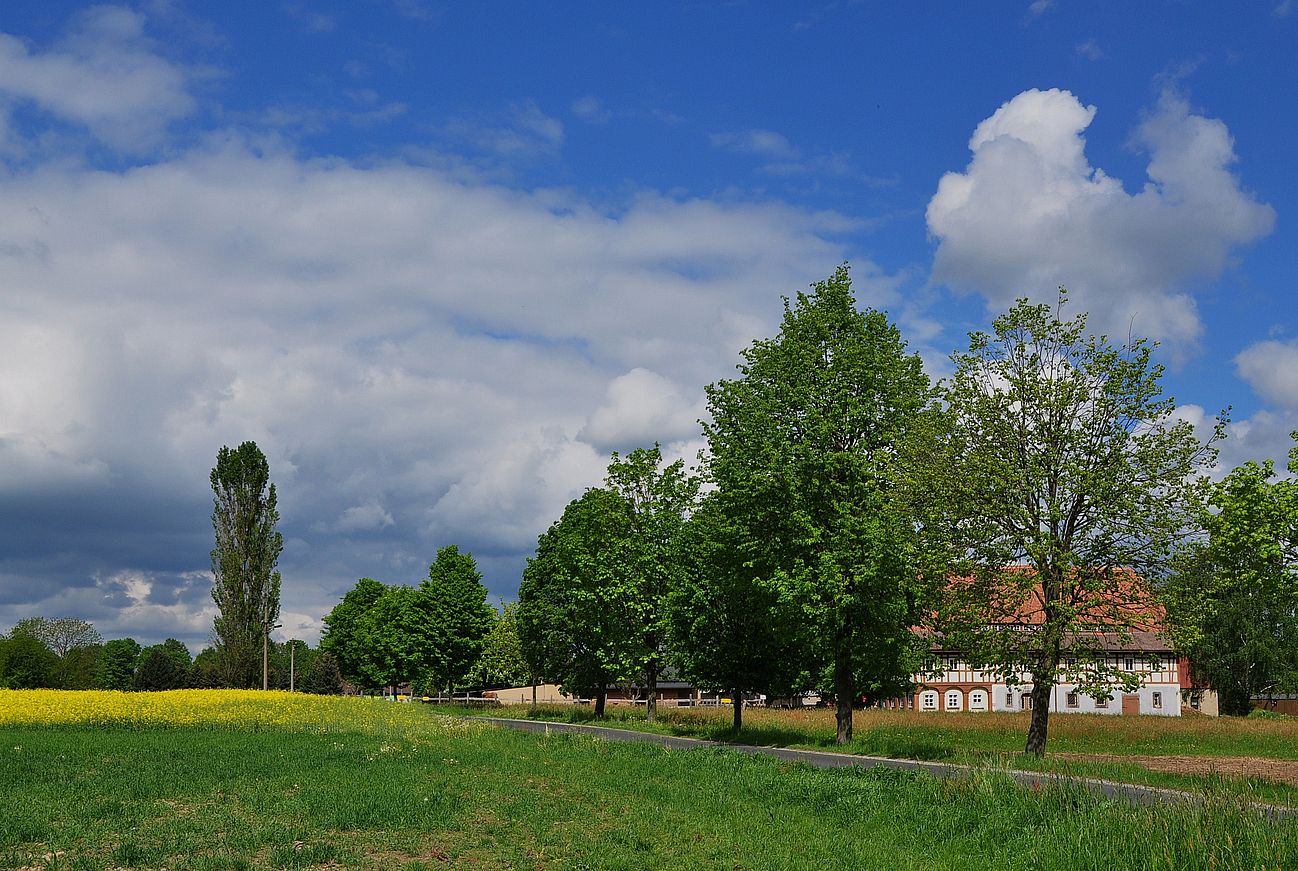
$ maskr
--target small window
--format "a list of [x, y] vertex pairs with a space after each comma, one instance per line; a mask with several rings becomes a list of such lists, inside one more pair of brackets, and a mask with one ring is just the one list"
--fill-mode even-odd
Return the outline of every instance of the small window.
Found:
[[1126, 657], [1123, 661], [1123, 670], [1130, 672], [1135, 670], [1135, 661], [1133, 657]]
[[945, 702], [945, 709], [949, 711], [958, 711], [963, 709], [963, 698], [962, 693], [958, 690], [950, 690], [946, 693]]
[[920, 699], [920, 705], [922, 710], [937, 710], [938, 706], [938, 692], [931, 690], [927, 690], [922, 693]]
[[1032, 710], [1032, 699], [1030, 693], [1023, 693], [1020, 697], [1020, 705], [1023, 710]]
[[1153, 672], [1157, 672], [1162, 670], [1162, 663], [1160, 658], [1155, 656], [1150, 658], [1150, 670]]
[[1107, 708], [1109, 704], [1109, 696], [1102, 697], [1096, 698], [1095, 703], [1096, 708]]
[[1076, 692], [1068, 692], [1066, 696], [1066, 705], [1070, 708], [1079, 708], [1079, 694]]
[[1006, 696], [1006, 706], [1012, 709], [1014, 705], [1014, 695], [1012, 691], [1007, 691]]
[[1068, 668], [1076, 668], [1078, 661], [1077, 657], [1067, 657], [1066, 662]]
[[1155, 709], [1162, 709], [1162, 694], [1159, 690], [1152, 693], [1152, 707]]

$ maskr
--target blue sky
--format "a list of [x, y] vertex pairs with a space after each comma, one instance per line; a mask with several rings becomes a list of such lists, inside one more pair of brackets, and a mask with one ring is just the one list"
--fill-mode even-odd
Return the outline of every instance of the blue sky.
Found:
[[210, 630], [210, 470], [218, 447], [254, 438], [269, 456], [285, 533], [282, 635], [316, 640], [320, 618], [360, 576], [416, 583], [440, 546], [454, 542], [477, 556], [493, 596], [511, 598], [536, 537], [572, 497], [600, 481], [610, 452], [661, 441], [672, 455], [696, 454], [704, 385], [732, 373], [739, 349], [777, 329], [781, 300], [850, 260], [860, 302], [887, 310], [937, 378], [951, 353], [1020, 295], [1052, 300], [1060, 283], [1100, 330], [1158, 338], [1169, 392], [1196, 423], [1233, 406], [1223, 465], [1284, 456], [1298, 422], [1298, 320], [1292, 298], [1298, 183], [1298, 3], [1288, 0], [1226, 4], [1037, 2], [887, 5], [878, 3], [470, 4], [391, 0], [214, 4], [167, 0], [118, 5], [9, 0], [0, 9], [0, 348], [0, 631], [27, 615], [86, 617], [107, 636], [179, 637], [197, 650]]

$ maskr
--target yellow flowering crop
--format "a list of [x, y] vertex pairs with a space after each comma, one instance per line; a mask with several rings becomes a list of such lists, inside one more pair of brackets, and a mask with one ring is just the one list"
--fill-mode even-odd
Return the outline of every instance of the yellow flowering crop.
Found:
[[398, 733], [411, 738], [418, 732], [470, 727], [450, 718], [434, 715], [413, 705], [389, 703], [377, 699], [247, 690], [179, 690], [160, 692], [24, 690], [0, 690], [0, 726], [143, 728], [217, 727], [238, 731], [282, 730], [313, 733], [362, 732]]

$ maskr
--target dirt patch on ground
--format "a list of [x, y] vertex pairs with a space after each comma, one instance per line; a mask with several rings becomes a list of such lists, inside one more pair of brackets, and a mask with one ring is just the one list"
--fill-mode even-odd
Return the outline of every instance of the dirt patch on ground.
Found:
[[1176, 774], [1201, 776], [1218, 775], [1225, 778], [1258, 778], [1298, 787], [1298, 761], [1250, 757], [1149, 756], [1137, 756], [1109, 754], [1052, 753], [1049, 758], [1080, 762], [1132, 763], [1154, 771]]

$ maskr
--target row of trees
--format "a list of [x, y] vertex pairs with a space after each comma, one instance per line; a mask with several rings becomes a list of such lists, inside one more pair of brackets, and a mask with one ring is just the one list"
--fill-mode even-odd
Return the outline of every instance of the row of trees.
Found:
[[[418, 586], [388, 585], [364, 577], [323, 620], [325, 627], [320, 646], [334, 655], [344, 676], [359, 687], [372, 690], [411, 684], [419, 692], [451, 692], [469, 682], [482, 685], [481, 672], [517, 670], [508, 660], [508, 630], [512, 629], [513, 617], [509, 609], [501, 616], [486, 602], [487, 594], [473, 557], [452, 544], [439, 550], [426, 578]], [[489, 647], [494, 654], [484, 662], [483, 651], [495, 636], [499, 639]]]
[[[51, 688], [76, 690], [93, 689], [155, 691], [193, 687], [214, 688], [226, 686], [216, 649], [208, 646], [193, 658], [185, 644], [174, 638], [144, 648], [132, 637], [105, 641], [90, 622], [74, 618], [52, 619], [37, 617], [19, 621], [7, 635], [0, 635], [0, 687], [15, 689]], [[341, 693], [341, 677], [332, 655], [309, 648], [304, 642], [296, 640], [271, 646], [269, 659], [271, 687], [318, 693]]]
[[[693, 479], [679, 462], [664, 465], [658, 447], [613, 457], [604, 486], [586, 491], [541, 538], [520, 584], [519, 627], [524, 656], [540, 675], [601, 703], [605, 686], [630, 679], [650, 690], [666, 661], [704, 688], [732, 691], [738, 727], [745, 693], [821, 688], [836, 700], [839, 742], [851, 740], [853, 703], [905, 692], [927, 645], [911, 629], [920, 626], [945, 635], [976, 666], [1015, 683], [1026, 673], [1035, 702], [1025, 749], [1045, 752], [1051, 688], [1066, 679], [1102, 694], [1132, 677], [1109, 666], [1097, 628], [1120, 636], [1158, 617], [1160, 588], [1172, 586], [1177, 564], [1211, 570], [1223, 589], [1238, 585], [1202, 473], [1213, 463], [1224, 421], [1204, 444], [1162, 391], [1150, 344], [1137, 338], [1118, 345], [1087, 332], [1085, 315], [1065, 318], [1066, 290], [1053, 307], [1021, 301], [953, 358], [952, 376], [934, 386], [884, 313], [857, 308], [846, 267], [786, 304], [780, 333], [743, 351], [738, 378], [710, 384], [700, 480]], [[1196, 600], [1209, 625], [1222, 598]]]

